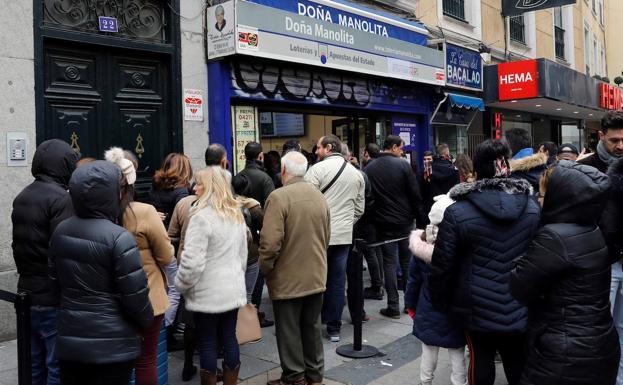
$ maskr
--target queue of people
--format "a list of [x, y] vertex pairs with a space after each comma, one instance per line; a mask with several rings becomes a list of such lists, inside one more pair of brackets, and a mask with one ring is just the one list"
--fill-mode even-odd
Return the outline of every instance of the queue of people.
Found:
[[[224, 146], [212, 143], [205, 152], [205, 168], [194, 171], [184, 154], [169, 154], [155, 175], [152, 189], [144, 203], [135, 200], [138, 161], [131, 152], [115, 147], [107, 151], [103, 160], [81, 159], [64, 141], [52, 140], [39, 144], [31, 166], [35, 180], [13, 201], [13, 251], [20, 276], [18, 289], [31, 294], [32, 384], [127, 384], [133, 375], [137, 385], [157, 383], [158, 336], [165, 326], [170, 344], [184, 349], [183, 381], [198, 377], [202, 385], [237, 384], [240, 369], [239, 310], [253, 303], [259, 327], [275, 326], [282, 375], [267, 385], [321, 385], [324, 377], [323, 337], [334, 343], [340, 341], [345, 291], [353, 319], [369, 320], [369, 314], [352, 314], [356, 299], [387, 300], [379, 315], [394, 319], [407, 312], [414, 320], [413, 333], [422, 343], [421, 384], [432, 385], [440, 348], [450, 349], [452, 385], [492, 385], [495, 380], [495, 356], [499, 353], [508, 384], [623, 384], [623, 267], [623, 112], [610, 112], [604, 117], [596, 153], [579, 152], [573, 144], [540, 143], [536, 148], [525, 129], [508, 129], [503, 140], [486, 140], [475, 149], [472, 160], [462, 153], [454, 162], [446, 144], [423, 154], [423, 169], [419, 173], [402, 157], [404, 141], [390, 134], [381, 145], [367, 144], [360, 164], [336, 135], [319, 137], [312, 157], [295, 141], [286, 142], [282, 154], [271, 153], [267, 170], [262, 145], [253, 141], [245, 147], [246, 169], [232, 177]], [[371, 286], [358, 293], [345, 287], [354, 277], [353, 243], [368, 263]], [[260, 309], [264, 285], [273, 304], [274, 321]], [[184, 342], [176, 341], [176, 325], [183, 324]], [[192, 360], [195, 349], [199, 350], [199, 369]], [[398, 291], [405, 291], [403, 307]], [[222, 354], [222, 371], [216, 364]]]

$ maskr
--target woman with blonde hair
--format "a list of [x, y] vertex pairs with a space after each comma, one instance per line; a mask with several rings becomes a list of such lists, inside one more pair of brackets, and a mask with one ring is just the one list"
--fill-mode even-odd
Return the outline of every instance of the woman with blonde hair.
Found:
[[190, 194], [191, 182], [193, 176], [191, 163], [188, 157], [183, 154], [177, 153], [170, 153], [165, 158], [160, 169], [155, 172], [153, 182], [152, 188], [149, 195], [149, 201], [156, 209], [160, 215], [166, 228], [168, 228], [173, 210], [178, 201]]
[[136, 172], [135, 164], [128, 154], [118, 147], [114, 147], [105, 152], [105, 159], [120, 167], [124, 177], [121, 186], [121, 208], [118, 223], [132, 234], [139, 248], [144, 272], [147, 276], [149, 292], [149, 298], [154, 311], [154, 321], [150, 327], [142, 332], [141, 353], [135, 364], [137, 385], [147, 385], [157, 383], [157, 355], [159, 334], [163, 324], [164, 313], [170, 305], [166, 290], [166, 281], [162, 270], [174, 260], [174, 250], [160, 217], [153, 206], [143, 203], [133, 201]]
[[240, 366], [240, 354], [235, 332], [236, 328], [238, 309], [247, 303], [245, 280], [247, 253], [246, 225], [239, 204], [234, 198], [231, 190], [229, 172], [217, 166], [209, 166], [196, 174], [197, 192], [200, 197], [192, 208], [176, 282], [176, 287], [184, 295], [187, 309], [195, 313], [195, 326], [198, 336], [202, 385], [216, 385], [218, 346], [222, 342], [224, 353], [224, 385], [233, 385], [237, 383]]

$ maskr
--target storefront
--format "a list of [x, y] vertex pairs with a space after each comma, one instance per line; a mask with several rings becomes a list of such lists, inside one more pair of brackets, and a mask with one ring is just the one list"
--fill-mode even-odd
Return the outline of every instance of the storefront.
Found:
[[585, 146], [594, 150], [597, 140], [600, 119], [607, 110], [620, 108], [621, 93], [619, 87], [614, 87], [557, 63], [544, 59], [532, 60], [499, 64], [485, 68], [485, 100], [488, 111], [489, 126], [491, 137], [503, 137], [506, 130], [517, 127], [526, 129], [531, 133], [534, 145], [546, 141], [552, 141], [558, 144], [565, 143], [574, 143], [579, 149]]
[[406, 150], [413, 155], [430, 147], [432, 140], [430, 117], [434, 109], [433, 96], [445, 82], [443, 52], [426, 47], [426, 31], [420, 24], [342, 1], [316, 1], [236, 0], [208, 8], [208, 105], [211, 141], [225, 144], [237, 172], [244, 166], [244, 146], [250, 141], [261, 141], [265, 152], [273, 150], [281, 153], [282, 143], [293, 138], [299, 140], [304, 150], [310, 151], [320, 136], [333, 133], [348, 143], [355, 155], [360, 157], [367, 142], [380, 142], [390, 132], [405, 138]]
[[444, 47], [446, 78], [446, 86], [442, 95], [435, 98], [436, 108], [431, 120], [433, 131], [434, 144], [443, 143], [448, 144], [451, 154], [455, 156], [462, 153], [471, 154], [476, 145], [484, 140], [482, 125], [482, 113], [486, 110], [482, 99], [483, 79], [483, 68], [480, 52], [445, 42]]

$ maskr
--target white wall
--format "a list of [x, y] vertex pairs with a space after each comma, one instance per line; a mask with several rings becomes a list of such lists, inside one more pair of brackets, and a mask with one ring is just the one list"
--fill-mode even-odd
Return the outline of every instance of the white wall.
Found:
[[[0, 98], [0, 176], [0, 245], [0, 289], [15, 291], [17, 279], [11, 248], [12, 229], [10, 218], [12, 201], [22, 188], [32, 181], [30, 166], [36, 143], [35, 136], [34, 58], [33, 31], [32, 22], [33, 18], [32, 1], [4, 1], [0, 19], [1, 30], [0, 39]], [[28, 167], [7, 167], [6, 134], [12, 131], [26, 132], [28, 140]], [[0, 300], [0, 340], [13, 336], [15, 322], [13, 306]]]
[[202, 9], [204, 1], [200, 0], [181, 0], [181, 19], [182, 75], [182, 88], [203, 90], [204, 122], [183, 121], [183, 133], [184, 153], [190, 158], [195, 170], [205, 166], [204, 153], [208, 144], [207, 69], [203, 38], [203, 14]]

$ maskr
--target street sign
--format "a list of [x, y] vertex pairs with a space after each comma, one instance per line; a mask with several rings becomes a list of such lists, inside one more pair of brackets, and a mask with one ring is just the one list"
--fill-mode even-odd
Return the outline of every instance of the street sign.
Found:
[[103, 32], [114, 32], [114, 33], [118, 32], [118, 20], [114, 17], [110, 17], [100, 16], [99, 19], [99, 30]]

